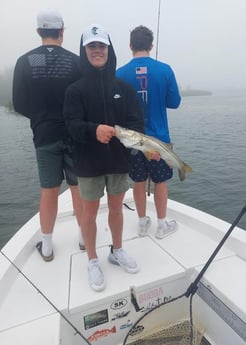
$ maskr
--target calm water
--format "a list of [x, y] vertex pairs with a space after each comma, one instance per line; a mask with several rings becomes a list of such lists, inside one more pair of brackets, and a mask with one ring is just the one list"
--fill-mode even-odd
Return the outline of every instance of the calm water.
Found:
[[[232, 223], [246, 202], [246, 91], [238, 91], [234, 90], [231, 92], [214, 92], [212, 96], [187, 97], [183, 99], [181, 109], [169, 111], [169, 119], [171, 135], [174, 146], [174, 151], [193, 168], [193, 174], [188, 174], [184, 182], [179, 182], [176, 170], [174, 177], [169, 183], [169, 197], [175, 200], [200, 209]], [[39, 195], [39, 183], [31, 132], [28, 119], [7, 112], [5, 108], [0, 108], [0, 249], [19, 228], [32, 216], [38, 211]], [[246, 229], [246, 217], [244, 216], [239, 225], [242, 229]]]

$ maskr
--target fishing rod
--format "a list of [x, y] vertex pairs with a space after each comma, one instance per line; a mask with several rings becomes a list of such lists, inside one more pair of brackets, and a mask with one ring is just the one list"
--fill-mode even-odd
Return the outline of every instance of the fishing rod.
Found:
[[[221, 248], [234, 229], [238, 224], [242, 217], [246, 212], [246, 203], [238, 215], [235, 219], [226, 233], [216, 248], [207, 261], [195, 280], [191, 283], [185, 292], [175, 297], [173, 297], [168, 301], [166, 301], [153, 308], [148, 311], [137, 320], [131, 327], [124, 340], [123, 345], [131, 345], [127, 341], [131, 330], [135, 328], [140, 322], [150, 314], [154, 312], [158, 309], [179, 300], [184, 297], [190, 297], [189, 305], [190, 323], [190, 345], [193, 345], [194, 336], [193, 331], [193, 322], [192, 303], [193, 297], [198, 289], [198, 283]], [[131, 295], [131, 299], [134, 305], [135, 305], [139, 308], [135, 295]]]
[[159, 0], [158, 5], [158, 10], [157, 25], [157, 34], [156, 43], [157, 41], [156, 46], [156, 60], [158, 59], [158, 55], [159, 41], [159, 36], [160, 22], [161, 6], [161, 0]]
[[86, 344], [91, 345], [91, 344], [83, 335], [72, 323], [55, 305], [37, 286], [28, 278], [14, 262], [1, 250], [0, 251], [0, 252], [9, 262], [28, 282], [45, 300], [49, 303], [70, 326], [74, 329], [75, 333], [75, 335], [77, 334], [84, 340]]

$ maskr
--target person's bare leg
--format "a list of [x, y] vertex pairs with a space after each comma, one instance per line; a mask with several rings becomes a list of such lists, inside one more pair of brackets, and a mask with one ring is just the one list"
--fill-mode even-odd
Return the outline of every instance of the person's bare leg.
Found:
[[123, 212], [122, 210], [123, 200], [125, 193], [121, 193], [116, 195], [112, 195], [108, 194], [108, 204], [109, 210], [108, 221], [112, 236], [112, 240], [113, 246], [114, 249], [118, 249], [122, 247], [122, 243], [123, 221]]
[[72, 198], [73, 207], [74, 211], [77, 221], [77, 222], [80, 227], [82, 216], [82, 200], [79, 193], [79, 189], [78, 186], [72, 186], [70, 185], [69, 187], [71, 192]]
[[108, 221], [112, 235], [112, 240], [113, 246], [109, 255], [108, 259], [110, 263], [119, 265], [126, 271], [129, 273], [136, 273], [139, 271], [139, 267], [133, 258], [128, 255], [122, 247], [123, 218], [123, 212], [122, 208], [124, 195], [126, 193], [122, 193], [117, 195], [108, 195], [109, 214]]
[[82, 220], [82, 212], [83, 202], [80, 196], [79, 190], [78, 186], [73, 186], [69, 185], [72, 197], [73, 207], [75, 216], [76, 216], [78, 227], [79, 232], [78, 235], [79, 246], [81, 250], [85, 250], [86, 249], [85, 247], [81, 224]]
[[160, 183], [155, 183], [154, 188], [154, 199], [156, 210], [158, 220], [159, 219], [167, 218], [166, 217], [167, 203], [168, 197], [168, 193], [167, 184], [164, 182]]
[[150, 217], [146, 215], [146, 198], [147, 200], [146, 191], [146, 181], [142, 182], [135, 182], [133, 188], [133, 194], [138, 216], [138, 235], [141, 236], [146, 236], [151, 223], [151, 221]]
[[155, 191], [154, 196], [157, 215], [158, 220], [157, 218], [158, 225], [157, 230], [155, 236], [156, 238], [161, 239], [175, 231], [176, 231], [177, 227], [177, 224], [175, 220], [173, 220], [167, 221], [166, 214], [167, 214], [167, 210], [168, 192], [167, 185], [165, 182], [161, 182], [163, 183], [155, 184]]
[[[52, 236], [55, 223], [57, 214], [58, 204], [58, 196], [60, 187], [56, 187], [54, 188], [41, 188], [40, 203], [40, 223], [41, 229], [42, 247], [38, 250], [42, 250], [42, 255], [47, 258], [49, 257], [53, 257], [53, 253]], [[36, 245], [39, 246], [39, 244]]]
[[133, 194], [136, 207], [139, 219], [146, 216], [146, 183], [145, 181], [143, 182], [135, 182], [133, 186]]
[[82, 224], [81, 222], [83, 236], [85, 245], [87, 252], [89, 262], [88, 263], [88, 275], [89, 283], [92, 289], [96, 291], [100, 291], [104, 290], [106, 284], [105, 281], [103, 272], [101, 268], [97, 257], [96, 246], [96, 235], [97, 231], [96, 220], [98, 210], [100, 201], [98, 200], [92, 201], [84, 200], [83, 198], [82, 220]]
[[82, 200], [83, 207], [82, 210], [82, 215], [81, 222], [83, 237], [88, 257], [89, 260], [95, 258], [97, 258], [96, 247], [96, 235], [97, 229], [96, 222], [96, 218], [99, 206], [99, 200], [94, 201]]
[[57, 214], [58, 204], [58, 196], [60, 188], [60, 185], [59, 187], [51, 188], [41, 188], [40, 205], [40, 223], [42, 232], [46, 234], [54, 232], [53, 231], [53, 230]]

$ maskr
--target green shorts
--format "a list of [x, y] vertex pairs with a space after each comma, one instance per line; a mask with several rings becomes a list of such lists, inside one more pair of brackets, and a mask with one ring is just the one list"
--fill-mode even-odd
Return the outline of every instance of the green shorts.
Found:
[[73, 164], [70, 146], [62, 141], [58, 141], [47, 145], [36, 147], [36, 156], [37, 160], [40, 183], [42, 188], [52, 188], [60, 186], [65, 178], [68, 185], [77, 185], [77, 178], [73, 171]]
[[110, 175], [105, 175], [94, 177], [78, 177], [78, 182], [80, 194], [81, 198], [87, 200], [93, 201], [98, 200], [104, 195], [104, 189], [106, 188], [107, 193], [113, 195], [124, 193], [129, 189], [129, 185], [128, 174], [108, 174]]

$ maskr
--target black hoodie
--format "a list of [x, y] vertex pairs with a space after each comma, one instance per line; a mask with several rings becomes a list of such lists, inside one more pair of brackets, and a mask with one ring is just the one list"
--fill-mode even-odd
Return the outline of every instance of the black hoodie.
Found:
[[128, 173], [130, 167], [129, 150], [124, 147], [115, 136], [107, 145], [99, 142], [96, 137], [96, 130], [99, 124], [106, 124], [112, 126], [117, 125], [142, 132], [144, 127], [142, 111], [135, 91], [132, 86], [121, 80], [115, 77], [116, 63], [116, 58], [114, 50], [111, 43], [108, 47], [108, 60], [103, 70], [99, 70], [91, 65], [87, 58], [86, 52], [81, 40], [80, 56], [81, 68], [83, 77], [79, 80], [68, 87], [66, 92], [64, 106], [64, 114], [66, 125], [70, 134], [74, 141], [74, 163], [77, 176], [82, 177], [90, 177], [108, 174]]

